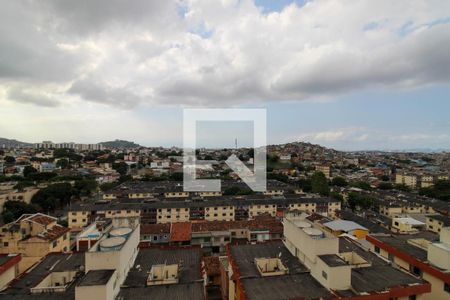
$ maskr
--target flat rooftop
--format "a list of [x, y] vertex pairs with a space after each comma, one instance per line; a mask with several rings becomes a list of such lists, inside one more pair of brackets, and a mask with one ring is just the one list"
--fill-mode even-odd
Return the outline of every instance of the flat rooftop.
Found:
[[318, 256], [321, 260], [325, 262], [328, 266], [333, 267], [344, 266], [348, 265], [348, 263], [342, 259], [342, 258], [335, 254], [328, 254], [326, 255], [322, 255]]
[[75, 280], [73, 284], [70, 285], [64, 293], [53, 293], [31, 294], [29, 290], [39, 284], [49, 273], [53, 272], [76, 271], [80, 270], [80, 267], [85, 265], [85, 257], [84, 253], [52, 253], [47, 255], [44, 259], [27, 272], [23, 273], [20, 277], [13, 281], [9, 288], [2, 292], [0, 299], [61, 299], [62, 296], [66, 299], [74, 299], [74, 287], [77, 280]]
[[252, 276], [256, 277], [260, 277], [260, 273], [254, 263], [254, 258], [280, 258], [284, 266], [289, 269], [289, 274], [295, 274], [308, 272], [308, 269], [295, 257], [291, 254], [281, 241], [277, 241], [275, 242], [271, 242], [252, 245], [247, 244], [245, 245], [235, 245], [231, 246], [231, 253], [233, 257], [238, 265], [240, 273], [242, 277], [248, 277]]
[[302, 274], [287, 275], [257, 278], [251, 278], [241, 279], [248, 299], [266, 300], [285, 299], [311, 299], [332, 298], [332, 294], [318, 282], [308, 273]]
[[175, 249], [144, 248], [140, 249], [134, 264], [130, 270], [126, 279], [123, 285], [126, 287], [146, 287], [148, 275], [153, 265], [166, 264], [166, 265], [175, 264], [179, 264], [179, 283], [190, 283], [202, 278], [200, 273], [201, 263], [201, 249], [197, 248], [179, 248]]
[[180, 284], [164, 285], [159, 285], [148, 287], [124, 288], [122, 287], [117, 297], [118, 300], [136, 300], [159, 299], [178, 299], [201, 300], [206, 300], [203, 291], [204, 287], [202, 282], [195, 282], [193, 283]]
[[113, 275], [115, 271], [116, 270], [91, 270], [86, 273], [86, 274], [81, 280], [78, 285], [79, 286], [90, 286], [105, 285], [110, 279]]
[[351, 278], [352, 286], [354, 290], [360, 293], [365, 292], [383, 291], [388, 288], [416, 284], [423, 284], [424, 281], [391, 266], [370, 266], [372, 267], [356, 268], [352, 269]]

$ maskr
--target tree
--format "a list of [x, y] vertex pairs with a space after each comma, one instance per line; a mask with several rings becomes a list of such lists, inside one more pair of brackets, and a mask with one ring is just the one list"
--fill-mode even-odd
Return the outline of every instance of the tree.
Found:
[[34, 167], [30, 166], [25, 166], [24, 171], [23, 169], [23, 173], [24, 177], [28, 178], [31, 174], [38, 173], [38, 172]]
[[348, 185], [348, 183], [345, 178], [341, 177], [337, 176], [339, 177], [334, 177], [332, 180], [331, 184], [334, 186], [344, 187]]
[[4, 159], [5, 162], [9, 164], [15, 163], [15, 161], [16, 161], [14, 157], [10, 156], [6, 156]]
[[444, 180], [440, 180], [436, 182], [434, 186], [420, 189], [419, 193], [426, 196], [439, 199], [445, 201], [450, 201], [450, 181]]
[[393, 185], [391, 183], [387, 182], [381, 182], [378, 186], [379, 189], [384, 190], [388, 190], [393, 189]]
[[66, 169], [69, 165], [69, 161], [66, 159], [59, 159], [56, 164], [56, 167], [63, 169]]
[[57, 174], [53, 172], [44, 172], [40, 173], [30, 173], [28, 177], [28, 179], [35, 181], [48, 181], [53, 178], [57, 176]]
[[107, 182], [109, 183], [104, 183], [100, 185], [100, 190], [104, 192], [112, 189], [118, 185], [117, 183], [113, 182]]
[[382, 175], [381, 178], [382, 181], [389, 181], [390, 179], [388, 175]]
[[339, 200], [340, 202], [344, 202], [342, 201], [344, 200], [342, 195], [340, 193], [336, 192], [330, 192], [330, 196], [334, 199]]
[[374, 202], [374, 200], [372, 197], [358, 193], [354, 192], [350, 192], [347, 200], [348, 204], [352, 210], [354, 210], [358, 207], [366, 210], [372, 207]]
[[84, 180], [79, 180], [75, 182], [74, 187], [75, 191], [74, 192], [80, 196], [89, 196], [97, 189], [98, 185], [98, 183], [93, 179], [82, 179]]
[[123, 162], [118, 162], [120, 163], [114, 163], [112, 164], [112, 168], [118, 172], [119, 174], [123, 176], [127, 174], [128, 170], [128, 166], [127, 164]]
[[15, 220], [24, 214], [29, 214], [36, 213], [36, 209], [31, 205], [21, 201], [17, 201], [13, 200], [14, 201], [6, 201], [4, 205], [2, 215], [4, 223], [9, 223]]
[[68, 204], [75, 191], [72, 187], [70, 183], [56, 183], [38, 191], [31, 199], [31, 203], [39, 205], [43, 210], [53, 210], [58, 207], [62, 207]]
[[325, 196], [329, 195], [330, 190], [328, 184], [328, 182], [325, 176], [322, 172], [316, 172], [312, 175], [311, 180], [312, 193], [317, 193], [323, 196]]
[[352, 186], [355, 187], [365, 190], [369, 190], [370, 188], [370, 184], [366, 182], [362, 181], [360, 181], [353, 183]]
[[172, 180], [177, 181], [182, 181], [183, 179], [183, 173], [181, 172], [176, 172], [172, 174], [168, 177]]

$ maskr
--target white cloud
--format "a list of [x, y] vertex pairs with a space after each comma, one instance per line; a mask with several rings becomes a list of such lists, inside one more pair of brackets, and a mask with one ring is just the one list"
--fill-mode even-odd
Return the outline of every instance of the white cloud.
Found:
[[[244, 102], [319, 99], [368, 88], [405, 89], [450, 82], [450, 57], [447, 52], [447, 46], [450, 42], [450, 2], [418, 0], [404, 1], [369, 1], [347, 2], [335, 0], [309, 1], [301, 8], [293, 4], [279, 12], [265, 13], [250, 0], [210, 1], [135, 1], [131, 4], [120, 1], [48, 1], [2, 1], [0, 43], [0, 86], [25, 85], [43, 98], [27, 96], [30, 103], [46, 106], [53, 105], [49, 98], [57, 96], [59, 102], [72, 101], [74, 96], [80, 99], [125, 108], [144, 103], [155, 105], [173, 104], [226, 106]], [[53, 95], [56, 84], [65, 88], [64, 92]], [[23, 101], [23, 97], [7, 97], [11, 101]]]
[[365, 133], [365, 128], [353, 127], [348, 128], [343, 128], [324, 131], [305, 133], [302, 134], [297, 137], [296, 140], [308, 141], [309, 142], [318, 143], [342, 141], [364, 141], [369, 137], [369, 133]]

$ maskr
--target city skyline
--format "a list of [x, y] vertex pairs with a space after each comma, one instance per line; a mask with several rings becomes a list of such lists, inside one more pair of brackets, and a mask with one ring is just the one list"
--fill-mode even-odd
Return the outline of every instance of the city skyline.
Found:
[[[129, 7], [118, 1], [109, 2], [65, 3], [57, 1], [3, 1], [0, 18], [3, 30], [0, 34], [0, 137], [32, 142], [45, 140], [93, 143], [116, 139], [130, 140], [146, 146], [182, 146], [182, 107], [212, 107], [267, 108], [268, 122], [268, 144], [276, 144], [301, 140], [341, 150], [450, 149], [449, 95], [450, 63], [445, 46], [450, 42], [450, 4], [444, 2], [412, 1], [392, 3], [388, 1], [364, 1], [352, 5], [339, 1], [247, 1], [167, 1], [161, 2], [137, 1]], [[235, 136], [224, 137], [232, 147]], [[217, 147], [228, 146], [217, 139]]]

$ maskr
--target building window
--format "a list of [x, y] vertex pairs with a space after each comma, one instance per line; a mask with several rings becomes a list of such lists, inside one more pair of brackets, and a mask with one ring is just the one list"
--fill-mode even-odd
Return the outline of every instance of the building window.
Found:
[[377, 246], [374, 247], [375, 252], [379, 254], [380, 252], [380, 248]]
[[327, 273], [324, 271], [322, 271], [322, 277], [326, 279], [327, 279]]
[[55, 240], [53, 243], [52, 247], [53, 246], [54, 249], [57, 245], [57, 241]]
[[445, 292], [450, 293], [450, 284], [446, 283], [444, 283], [444, 291], [447, 291]]
[[8, 247], [9, 245], [9, 243], [7, 242], [2, 243], [4, 244], [4, 247]]

